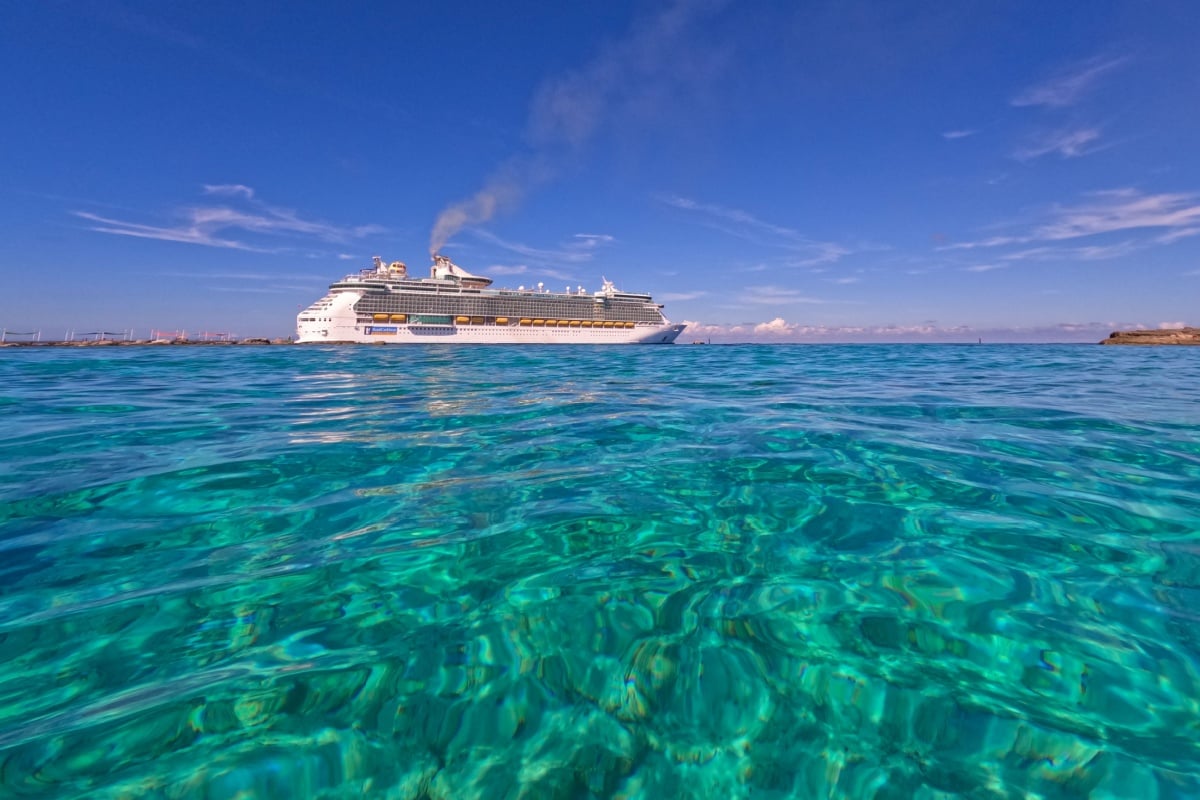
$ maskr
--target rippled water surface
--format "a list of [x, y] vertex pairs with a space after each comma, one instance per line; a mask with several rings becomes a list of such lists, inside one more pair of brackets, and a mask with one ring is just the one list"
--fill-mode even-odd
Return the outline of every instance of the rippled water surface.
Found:
[[703, 798], [1188, 798], [1200, 796], [1200, 350], [1066, 346], [492, 347], [274, 348], [18, 349], [0, 355], [0, 797]]

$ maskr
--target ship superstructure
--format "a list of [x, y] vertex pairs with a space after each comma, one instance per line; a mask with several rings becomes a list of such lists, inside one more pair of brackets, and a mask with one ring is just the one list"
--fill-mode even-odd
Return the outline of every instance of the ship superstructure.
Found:
[[686, 326], [669, 322], [649, 294], [622, 292], [606, 279], [601, 290], [589, 293], [582, 288], [560, 292], [547, 291], [541, 283], [532, 288], [496, 289], [489, 278], [471, 274], [444, 256], [434, 255], [429, 278], [409, 277], [406, 265], [398, 261], [387, 263], [375, 256], [374, 265], [331, 284], [328, 293], [297, 316], [298, 342], [464, 343], [556, 343], [671, 344]]

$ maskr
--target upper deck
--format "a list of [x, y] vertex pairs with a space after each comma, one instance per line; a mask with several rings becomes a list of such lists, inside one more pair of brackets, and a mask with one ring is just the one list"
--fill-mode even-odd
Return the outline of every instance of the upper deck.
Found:
[[387, 292], [405, 292], [462, 295], [478, 295], [514, 298], [541, 298], [559, 300], [584, 298], [635, 303], [652, 303], [652, 295], [617, 290], [611, 281], [604, 280], [602, 289], [588, 294], [581, 285], [574, 292], [568, 287], [561, 292], [546, 289], [540, 282], [536, 288], [492, 288], [490, 279], [468, 273], [441, 255], [435, 257], [430, 277], [410, 277], [403, 262], [396, 262], [386, 265], [379, 257], [375, 257], [375, 267], [350, 274], [330, 285], [330, 291]]

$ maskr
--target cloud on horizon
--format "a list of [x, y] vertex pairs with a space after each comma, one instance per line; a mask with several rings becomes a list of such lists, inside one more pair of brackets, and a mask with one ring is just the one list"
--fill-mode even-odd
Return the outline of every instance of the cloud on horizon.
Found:
[[[710, 340], [716, 343], [895, 343], [930, 343], [945, 342], [974, 343], [980, 340], [986, 343], [1052, 342], [1097, 342], [1107, 337], [1113, 330], [1146, 328], [1141, 322], [1075, 322], [1041, 326], [1017, 327], [976, 327], [968, 325], [944, 326], [932, 321], [909, 325], [887, 324], [854, 326], [810, 325], [788, 322], [782, 317], [776, 317], [770, 321], [758, 323], [718, 324], [688, 320], [680, 341]], [[1183, 323], [1162, 323], [1177, 326]]]

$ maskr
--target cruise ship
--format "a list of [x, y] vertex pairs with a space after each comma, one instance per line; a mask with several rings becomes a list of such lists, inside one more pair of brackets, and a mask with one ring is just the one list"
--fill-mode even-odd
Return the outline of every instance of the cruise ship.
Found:
[[328, 293], [297, 316], [297, 342], [302, 343], [340, 342], [385, 343], [672, 344], [686, 326], [668, 321], [650, 295], [620, 291], [606, 279], [601, 290], [589, 293], [582, 288], [560, 292], [545, 290], [540, 282], [535, 288], [491, 289], [491, 279], [469, 273], [445, 256], [434, 255], [429, 277], [410, 277], [403, 261], [386, 262], [376, 256], [373, 266], [331, 284]]

